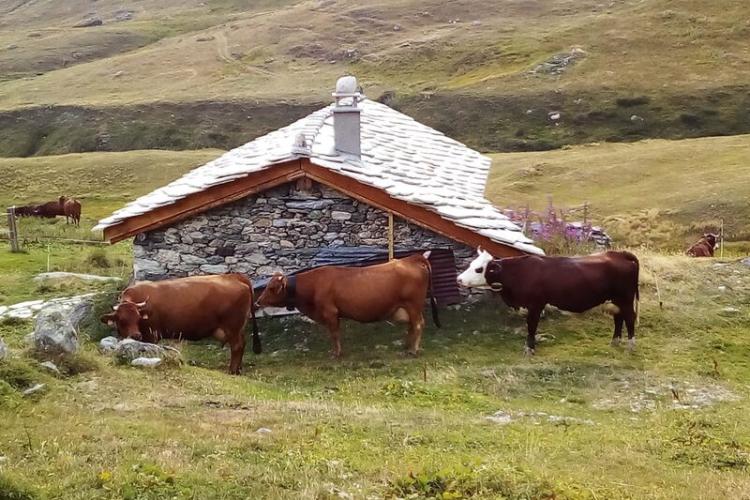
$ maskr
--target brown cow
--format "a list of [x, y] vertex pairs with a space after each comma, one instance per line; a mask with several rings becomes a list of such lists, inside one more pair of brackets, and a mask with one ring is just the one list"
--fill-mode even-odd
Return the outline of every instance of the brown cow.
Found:
[[387, 320], [410, 322], [405, 346], [408, 354], [417, 355], [424, 326], [423, 307], [429, 290], [434, 323], [439, 327], [436, 304], [432, 291], [431, 268], [428, 260], [430, 251], [385, 263], [363, 267], [325, 266], [302, 272], [289, 278], [280, 273], [274, 274], [258, 300], [257, 307], [279, 307], [296, 308], [314, 321], [325, 326], [329, 331], [333, 346], [332, 357], [339, 358], [341, 354], [339, 319], [344, 318], [366, 323]]
[[554, 257], [531, 255], [494, 260], [488, 252], [478, 249], [478, 256], [458, 278], [459, 285], [469, 287], [490, 288], [498, 292], [506, 304], [517, 309], [524, 308], [528, 309], [527, 322], [528, 335], [525, 350], [527, 354], [534, 354], [536, 331], [540, 317], [546, 304], [550, 304], [562, 310], [580, 313], [611, 300], [615, 326], [612, 344], [617, 345], [621, 341], [623, 322], [627, 325], [629, 346], [632, 351], [635, 345], [635, 326], [638, 316], [639, 290], [639, 262], [636, 256], [629, 252], [619, 251], [610, 251], [583, 257]]
[[41, 217], [46, 218], [54, 218], [59, 215], [65, 216], [63, 204], [64, 205], [65, 196], [61, 196], [57, 201], [52, 201], [41, 204], [36, 206], [32, 213], [33, 216]]
[[208, 276], [198, 276], [153, 282], [149, 281], [137, 282], [124, 290], [113, 312], [100, 317], [103, 323], [116, 327], [119, 336], [157, 344], [161, 338], [173, 338], [189, 340], [199, 340], [212, 337], [223, 344], [229, 343], [231, 354], [229, 373], [239, 374], [245, 346], [244, 328], [249, 314], [252, 320], [253, 334], [253, 350], [257, 355], [262, 351], [253, 304], [253, 288], [250, 280], [240, 273]]
[[713, 257], [716, 246], [717, 236], [711, 233], [705, 233], [701, 239], [690, 247], [686, 252], [687, 256], [698, 257]]
[[63, 211], [66, 218], [66, 224], [71, 222], [78, 227], [80, 225], [81, 207], [81, 203], [77, 200], [73, 198], [66, 198], [63, 203]]

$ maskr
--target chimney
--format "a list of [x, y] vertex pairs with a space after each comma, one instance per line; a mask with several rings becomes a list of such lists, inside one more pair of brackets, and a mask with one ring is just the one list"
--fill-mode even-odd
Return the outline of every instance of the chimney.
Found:
[[338, 79], [336, 86], [336, 91], [332, 94], [335, 99], [333, 113], [335, 148], [337, 152], [360, 156], [361, 152], [360, 145], [360, 110], [357, 105], [361, 95], [359, 91], [356, 78], [352, 76], [346, 76]]

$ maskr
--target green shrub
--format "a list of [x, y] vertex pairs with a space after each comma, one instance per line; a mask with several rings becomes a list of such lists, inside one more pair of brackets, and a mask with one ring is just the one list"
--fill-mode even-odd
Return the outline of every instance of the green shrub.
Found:
[[86, 260], [88, 264], [96, 268], [104, 269], [112, 267], [112, 264], [103, 248], [96, 248], [90, 252]]
[[20, 485], [17, 481], [11, 480], [7, 475], [0, 474], [0, 500], [32, 500], [38, 497], [31, 489], [23, 485]]

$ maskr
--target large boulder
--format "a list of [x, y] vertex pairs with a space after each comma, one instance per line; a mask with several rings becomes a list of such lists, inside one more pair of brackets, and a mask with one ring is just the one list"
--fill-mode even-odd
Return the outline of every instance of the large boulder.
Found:
[[134, 360], [140, 358], [158, 358], [164, 360], [165, 363], [180, 363], [181, 357], [179, 350], [171, 347], [137, 341], [132, 339], [124, 339], [118, 343], [114, 351], [114, 358], [118, 363], [129, 364]]
[[29, 337], [30, 342], [38, 352], [55, 355], [62, 354], [75, 354], [78, 349], [78, 335], [71, 318], [70, 307], [57, 304], [45, 308], [38, 313], [35, 323], [34, 331]]

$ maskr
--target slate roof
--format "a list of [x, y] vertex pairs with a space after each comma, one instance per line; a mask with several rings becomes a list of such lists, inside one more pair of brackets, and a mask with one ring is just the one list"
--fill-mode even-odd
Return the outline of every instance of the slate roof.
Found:
[[485, 184], [491, 163], [490, 159], [435, 130], [385, 105], [363, 98], [358, 103], [361, 113], [361, 156], [342, 154], [334, 149], [333, 104], [321, 109], [289, 125], [247, 143], [192, 171], [175, 181], [135, 200], [98, 223], [94, 230], [104, 229], [209, 188], [294, 159], [307, 158], [313, 163], [383, 190], [390, 196], [437, 213], [443, 218], [495, 241], [529, 253], [543, 254], [520, 229], [484, 197]]

